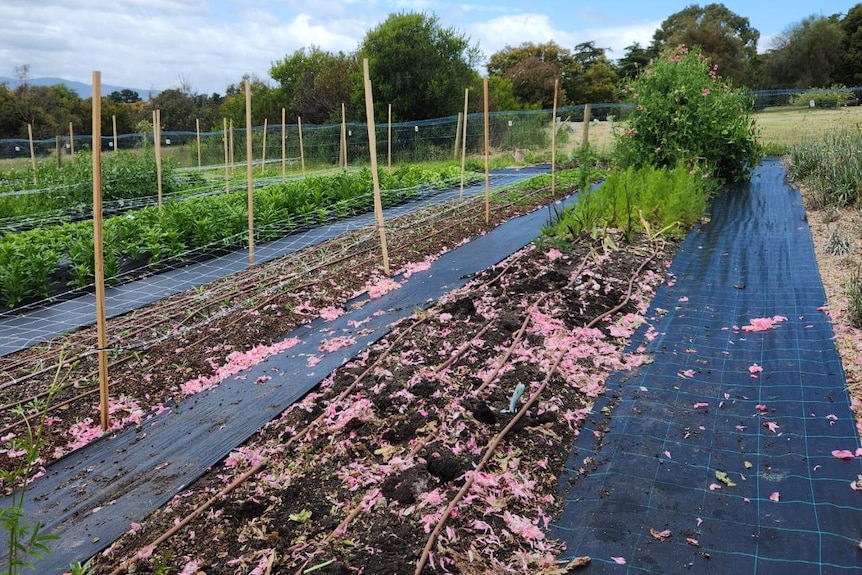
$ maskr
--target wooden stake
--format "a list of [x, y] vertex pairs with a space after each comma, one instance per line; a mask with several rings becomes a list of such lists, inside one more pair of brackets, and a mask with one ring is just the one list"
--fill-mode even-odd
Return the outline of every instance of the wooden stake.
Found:
[[469, 93], [469, 88], [465, 88], [464, 106], [462, 130], [461, 145], [462, 146], [461, 153], [461, 168], [460, 191], [460, 199], [463, 199], [465, 175], [466, 151], [467, 129], [467, 117]]
[[558, 79], [555, 79], [554, 90], [552, 114], [552, 121], [551, 126], [552, 130], [551, 137], [551, 144], [552, 148], [551, 153], [551, 185], [552, 197], [555, 197], [555, 176], [556, 154], [556, 135], [557, 131], [556, 127], [557, 115], [558, 89]]
[[155, 153], [157, 176], [157, 200], [159, 212], [161, 213], [163, 206], [162, 196], [163, 192], [162, 171], [161, 142], [161, 131], [160, 108], [153, 111], [154, 123], [154, 131]]
[[281, 111], [282, 137], [281, 143], [282, 165], [282, 175], [281, 180], [283, 184], [286, 180], [286, 111], [283, 107]]
[[38, 186], [37, 180], [36, 169], [36, 164], [32, 128], [32, 124], [28, 124], [28, 131], [29, 147], [31, 163], [31, 166], [33, 174], [33, 182], [34, 186]]
[[298, 117], [298, 122], [299, 140], [300, 150], [301, 168], [303, 176], [305, 175], [305, 161], [304, 152], [303, 139], [302, 122], [301, 117]]
[[345, 105], [343, 102], [341, 107], [342, 111], [342, 116], [341, 139], [341, 166], [346, 169], [347, 167], [347, 137], [346, 120]]
[[490, 146], [489, 123], [489, 104], [488, 79], [486, 76], [483, 81], [484, 103], [484, 140], [485, 162], [485, 223], [489, 225], [490, 217]]
[[249, 265], [254, 265], [254, 219], [253, 212], [254, 208], [253, 201], [253, 170], [252, 161], [253, 157], [252, 136], [252, 132], [251, 93], [249, 80], [245, 80], [246, 125], [247, 183], [248, 207], [248, 232], [249, 254]]
[[70, 145], [70, 156], [73, 160], [74, 159], [75, 151], [74, 144], [74, 140], [73, 123], [69, 122]]
[[234, 129], [233, 120], [232, 117], [229, 121], [229, 140], [230, 170], [231, 176], [235, 171], [235, 146]]
[[265, 173], [266, 155], [266, 145], [268, 125], [268, 118], [265, 118], [264, 123], [262, 141], [262, 165], [261, 174]]
[[223, 118], [223, 137], [224, 157], [225, 179], [225, 190], [227, 194], [230, 190], [230, 174], [229, 151], [228, 129], [227, 118]]
[[363, 59], [363, 67], [365, 94], [365, 98], [371, 168], [372, 173], [375, 216], [380, 238], [384, 273], [389, 277], [390, 271], [385, 226], [383, 215], [377, 163], [376, 137], [375, 130], [372, 88], [369, 71], [368, 59]]
[[94, 71], [92, 77], [92, 129], [93, 147], [92, 162], [93, 184], [94, 267], [96, 302], [97, 346], [99, 373], [100, 409], [100, 421], [102, 433], [110, 428], [108, 397], [108, 374], [105, 302], [103, 237], [102, 202], [101, 137], [101, 72]]
[[581, 148], [585, 149], [589, 147], [589, 129], [591, 117], [591, 103], [586, 103], [584, 110], [583, 126], [582, 143]]
[[196, 117], [196, 138], [197, 150], [198, 168], [200, 169], [202, 166], [202, 153], [201, 146], [200, 123], [200, 119]]
[[462, 112], [459, 112], [457, 117], [456, 130], [455, 140], [453, 152], [453, 158], [456, 162], [459, 156], [460, 146], [460, 141], [461, 137], [463, 116]]
[[118, 139], [117, 126], [116, 115], [112, 115], [113, 142], [113, 151], [118, 151]]
[[62, 150], [63, 152], [62, 144], [62, 140], [61, 136], [56, 136], [55, 143], [57, 159], [57, 164], [58, 168], [62, 167]]
[[392, 107], [391, 102], [388, 106], [388, 119], [387, 154], [387, 164], [388, 170], [391, 174], [392, 166]]

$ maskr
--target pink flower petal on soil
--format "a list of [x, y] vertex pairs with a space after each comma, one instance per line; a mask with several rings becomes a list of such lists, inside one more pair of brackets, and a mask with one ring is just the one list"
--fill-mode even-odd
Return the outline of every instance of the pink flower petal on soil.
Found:
[[855, 454], [848, 450], [834, 450], [830, 453], [835, 457], [839, 459], [855, 459]]
[[709, 485], [709, 490], [712, 491], [719, 490], [721, 489], [721, 485], [714, 483], [713, 483]]
[[708, 403], [704, 402], [699, 402], [694, 404], [693, 403], [693, 408], [696, 409], [702, 408], [706, 408], [710, 405]]
[[777, 492], [773, 492], [769, 497], [769, 500], [774, 502], [778, 502], [780, 499], [780, 493], [776, 491]]
[[616, 564], [621, 565], [625, 565], [626, 563], [626, 559], [622, 557], [611, 557], [611, 558]]

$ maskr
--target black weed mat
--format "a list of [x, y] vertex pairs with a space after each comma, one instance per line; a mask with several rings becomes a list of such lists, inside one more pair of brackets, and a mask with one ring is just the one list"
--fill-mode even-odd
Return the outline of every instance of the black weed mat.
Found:
[[[52, 553], [36, 564], [35, 574], [54, 575], [65, 572], [72, 561], [83, 561], [104, 548], [181, 491], [335, 370], [388, 332], [393, 323], [433, 303], [443, 295], [467, 283], [472, 276], [501, 261], [536, 238], [548, 220], [548, 209], [541, 209], [508, 221], [486, 234], [443, 255], [426, 271], [413, 273], [401, 288], [374, 299], [360, 298], [344, 306], [351, 311], [329, 322], [320, 318], [285, 335], [284, 342], [295, 337], [299, 343], [222, 382], [217, 388], [197, 394], [135, 428], [129, 428], [90, 444], [49, 466], [45, 477], [39, 479], [27, 490], [24, 508], [27, 523], [40, 521], [45, 531], [60, 537], [51, 544]], [[320, 351], [322, 340], [340, 336], [353, 337], [356, 342], [328, 354]], [[6, 544], [0, 532], [0, 550]], [[10, 505], [7, 497], [0, 506]]]
[[[829, 319], [824, 312], [825, 297], [799, 192], [785, 184], [785, 170], [778, 159], [769, 158], [757, 169], [750, 184], [729, 187], [712, 205], [711, 221], [689, 234], [669, 269], [674, 281], [660, 289], [648, 314], [658, 334], [646, 347], [653, 362], [633, 373], [614, 374], [571, 453], [559, 489], [568, 501], [550, 534], [567, 542], [566, 558], [589, 555], [593, 560], [583, 573], [798, 575], [860, 572], [862, 568], [862, 492], [850, 488], [862, 469], [859, 457], [839, 459], [834, 450], [857, 451], [859, 443]], [[645, 327], [633, 338], [633, 347], [645, 342]]]

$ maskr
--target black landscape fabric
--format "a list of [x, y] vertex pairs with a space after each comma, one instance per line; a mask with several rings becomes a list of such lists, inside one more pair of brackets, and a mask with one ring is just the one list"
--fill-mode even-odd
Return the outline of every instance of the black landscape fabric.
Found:
[[[214, 389], [194, 395], [137, 427], [126, 429], [92, 443], [48, 466], [46, 475], [33, 483], [26, 493], [24, 509], [27, 522], [41, 521], [44, 531], [60, 537], [51, 543], [52, 553], [36, 563], [35, 574], [58, 575], [67, 570], [71, 562], [85, 560], [107, 546], [187, 486], [343, 364], [389, 332], [391, 324], [431, 304], [446, 293], [466, 284], [473, 275], [489, 268], [534, 240], [550, 217], [547, 207], [508, 221], [488, 233], [442, 255], [428, 270], [414, 273], [400, 288], [373, 300], [363, 296], [345, 306], [347, 313], [329, 322], [320, 318], [287, 334], [284, 339], [297, 338], [297, 344], [226, 380]], [[355, 343], [330, 353], [320, 354], [321, 341], [335, 336], [354, 336]], [[558, 203], [561, 208], [575, 199], [569, 198]], [[0, 532], [0, 550], [5, 546]], [[0, 504], [9, 506], [7, 497]]]
[[786, 184], [781, 160], [769, 157], [755, 172], [751, 183], [731, 186], [711, 203], [711, 220], [689, 234], [668, 270], [671, 280], [659, 290], [648, 313], [656, 332], [642, 328], [632, 341], [632, 349], [644, 344], [652, 362], [632, 373], [614, 373], [573, 448], [558, 487], [566, 500], [564, 511], [552, 525], [550, 535], [567, 541], [566, 559], [587, 555], [593, 559], [583, 573], [808, 575], [862, 572], [862, 492], [850, 488], [862, 470], [861, 457], [839, 459], [832, 451], [847, 450], [854, 454], [860, 446], [830, 321], [823, 307], [826, 301], [799, 192]]

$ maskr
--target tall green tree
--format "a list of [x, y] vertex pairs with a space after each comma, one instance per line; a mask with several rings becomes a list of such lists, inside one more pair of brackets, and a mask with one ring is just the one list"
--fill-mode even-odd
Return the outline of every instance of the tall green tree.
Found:
[[764, 58], [763, 69], [765, 85], [775, 88], [797, 88], [828, 87], [836, 83], [839, 70], [842, 63], [844, 33], [838, 18], [813, 15], [789, 27], [773, 41], [772, 48]]
[[753, 63], [757, 55], [757, 46], [760, 35], [759, 31], [751, 27], [748, 19], [733, 12], [722, 4], [713, 3], [702, 7], [698, 4], [694, 4], [668, 17], [654, 34], [650, 50], [658, 54], [666, 49], [673, 49], [680, 45], [691, 47], [697, 46], [703, 55], [718, 67], [719, 72], [723, 77], [731, 79], [735, 85], [751, 83], [753, 72]]
[[658, 54], [653, 52], [651, 49], [642, 47], [637, 41], [635, 43], [626, 47], [623, 57], [618, 60], [617, 65], [617, 75], [624, 79], [633, 79], [649, 64], [650, 60], [655, 58]]
[[386, 110], [386, 104], [392, 103], [394, 120], [419, 120], [453, 115], [462, 107], [464, 88], [477, 85], [478, 75], [474, 68], [480, 60], [481, 52], [464, 34], [453, 28], [443, 28], [437, 17], [421, 13], [398, 13], [391, 15], [381, 24], [367, 33], [358, 50], [359, 57], [368, 59], [375, 100], [384, 104], [376, 109]]
[[836, 81], [848, 86], [862, 86], [862, 4], [857, 4], [849, 10], [844, 18], [839, 22], [843, 32], [842, 45], [842, 57], [836, 73]]
[[558, 78], [560, 90], [557, 103], [564, 105], [570, 101], [570, 95], [577, 93], [579, 80], [584, 70], [582, 65], [570, 50], [551, 41], [539, 44], [527, 42], [515, 47], [508, 46], [490, 56], [487, 66], [489, 76], [499, 76], [507, 79], [512, 83], [514, 95], [521, 107], [532, 108], [543, 108], [550, 107], [553, 97], [554, 78]]
[[[361, 66], [355, 55], [347, 55], [342, 52], [335, 54], [323, 51], [319, 47], [313, 46], [309, 48], [297, 50], [291, 55], [273, 64], [270, 70], [270, 76], [279, 83], [279, 99], [283, 101], [292, 119], [300, 115], [306, 123], [319, 124], [339, 118], [342, 103], [350, 107], [357, 98], [353, 95], [361, 84]], [[355, 116], [358, 112], [351, 107], [349, 111], [351, 116]]]

